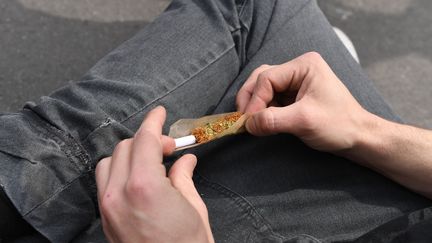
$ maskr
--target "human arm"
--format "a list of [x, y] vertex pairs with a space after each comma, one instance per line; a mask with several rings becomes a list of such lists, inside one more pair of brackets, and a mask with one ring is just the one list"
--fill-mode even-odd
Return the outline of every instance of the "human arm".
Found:
[[268, 135], [278, 133], [290, 133], [297, 136], [312, 148], [322, 151], [330, 152], [350, 159], [362, 165], [373, 169], [407, 187], [432, 199], [432, 133], [428, 131], [387, 121], [363, 109], [318, 53], [308, 53], [287, 63], [273, 66], [264, 65], [253, 72], [240, 90], [237, 96], [237, 103], [239, 111], [252, 114], [246, 123], [247, 130], [253, 135]]
[[432, 133], [431, 131], [418, 128], [411, 126], [394, 123], [373, 115], [370, 119], [366, 120], [364, 125], [367, 130], [356, 142], [354, 147], [351, 150], [341, 154], [350, 159], [356, 161], [360, 164], [375, 170], [380, 173], [416, 192], [432, 199]]
[[164, 108], [158, 107], [150, 112], [133, 138], [124, 140], [117, 145], [112, 156], [101, 160], [97, 166], [96, 171], [99, 204], [104, 232], [110, 242], [214, 242], [209, 223], [207, 210], [205, 205], [195, 188], [191, 178], [196, 164], [196, 157], [192, 155], [185, 155], [175, 162], [167, 175], [165, 167], [162, 163], [163, 154], [171, 154], [174, 150], [174, 140], [162, 135], [162, 127], [166, 116]]

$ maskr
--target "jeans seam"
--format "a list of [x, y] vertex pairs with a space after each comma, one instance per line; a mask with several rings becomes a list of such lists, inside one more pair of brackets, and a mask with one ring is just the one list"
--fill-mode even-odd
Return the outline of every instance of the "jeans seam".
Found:
[[72, 184], [73, 183], [78, 180], [84, 176], [84, 174], [80, 174], [75, 178], [71, 180], [67, 183], [53, 192], [50, 196], [33, 207], [23, 214], [22, 216], [25, 217], [32, 213], [35, 210], [57, 195]]
[[198, 172], [196, 172], [198, 179], [206, 184], [211, 188], [226, 196], [228, 196], [239, 209], [247, 214], [247, 217], [252, 220], [253, 220], [254, 224], [259, 225], [258, 229], [263, 226], [267, 228], [270, 232], [270, 236], [275, 237], [282, 240], [286, 240], [287, 238], [275, 232], [271, 226], [261, 214], [257, 212], [253, 205], [245, 198], [237, 193], [226, 187], [218, 183], [211, 181], [202, 175]]
[[[94, 166], [92, 165], [90, 157], [86, 150], [83, 147], [72, 135], [53, 126], [48, 122], [30, 110], [23, 110], [25, 111], [29, 111], [28, 115], [36, 117], [30, 117], [34, 122], [39, 124], [33, 124], [29, 123], [34, 129], [38, 130], [42, 133], [44, 137], [54, 139], [58, 146], [60, 151], [65, 155], [68, 161], [74, 165], [77, 171], [76, 177], [68, 181], [63, 185], [53, 192], [52, 195], [35, 206], [23, 215], [27, 215], [66, 188], [72, 183], [78, 179], [83, 177], [90, 173], [94, 170]], [[96, 196], [95, 191], [92, 187], [92, 182], [91, 177], [85, 181], [89, 184], [88, 192], [93, 202], [97, 204], [97, 200]], [[21, 157], [23, 156], [17, 156], [20, 158], [28, 161], [31, 163], [33, 163], [26, 158]], [[45, 167], [47, 166], [44, 163], [38, 162]]]
[[[276, 3], [279, 0], [275, 0], [273, 3], [272, 11], [270, 16], [271, 16], [269, 20], [269, 22], [266, 29], [261, 43], [258, 49], [259, 51], [263, 45], [266, 39], [269, 29], [269, 27], [273, 20], [274, 12], [275, 11]], [[246, 53], [246, 58], [248, 62], [251, 59], [248, 59], [247, 54], [249, 53]], [[253, 53], [252, 57], [254, 55]]]
[[[282, 26], [286, 26], [289, 22], [309, 5], [314, 0], [308, 0], [305, 4], [298, 9], [288, 20], [286, 20]], [[269, 27], [268, 26], [264, 35], [263, 40], [259, 48], [257, 49], [261, 49], [264, 44], [264, 42], [267, 42], [273, 39], [267, 39], [266, 40], [269, 29]], [[275, 0], [275, 3], [273, 7], [271, 17], [269, 21], [269, 26], [272, 21], [273, 21], [274, 11], [276, 8], [276, 2], [279, 0]], [[246, 55], [247, 61], [249, 61], [254, 57], [256, 53], [252, 54], [249, 59]], [[282, 28], [281, 26], [278, 30], [281, 28]], [[279, 31], [274, 31], [277, 32]]]
[[[44, 133], [45, 138], [56, 139], [54, 140], [59, 146], [60, 151], [69, 159], [69, 161], [76, 166], [78, 171], [83, 172], [91, 170], [90, 156], [88, 154], [78, 141], [70, 134], [57, 128], [53, 126], [49, 123], [36, 114], [31, 110], [26, 110], [29, 111], [28, 115], [33, 116], [33, 121], [39, 123], [40, 126], [37, 126], [37, 124], [33, 125], [29, 123], [32, 127]], [[77, 158], [79, 162], [82, 162], [81, 166], [75, 162], [73, 158]], [[79, 167], [83, 166], [84, 169]], [[64, 144], [58, 144], [62, 142]], [[43, 129], [44, 131], [40, 130]]]
[[[172, 89], [168, 91], [164, 94], [158, 97], [151, 101], [147, 104], [122, 120], [118, 123], [122, 124], [136, 115], [140, 112], [142, 111], [156, 102], [164, 98], [168, 95], [173, 92], [187, 83], [191, 80], [208, 67], [216, 62], [234, 48], [234, 45], [231, 45], [228, 49], [223, 52], [212, 61], [207, 64], [194, 74], [190, 76], [190, 77], [179, 84]], [[90, 133], [90, 134], [94, 132], [95, 130]]]
[[238, 17], [239, 15], [239, 20], [241, 20], [241, 17], [244, 11], [245, 6], [248, 1], [249, 3], [249, 0], [243, 0], [243, 3], [242, 1], [241, 5], [239, 9], [239, 12]]
[[[308, 238], [317, 243], [321, 243], [322, 241], [313, 236], [308, 234], [303, 233], [301, 234], [300, 234], [296, 237], [300, 236], [306, 238]], [[294, 238], [297, 236], [292, 237]]]

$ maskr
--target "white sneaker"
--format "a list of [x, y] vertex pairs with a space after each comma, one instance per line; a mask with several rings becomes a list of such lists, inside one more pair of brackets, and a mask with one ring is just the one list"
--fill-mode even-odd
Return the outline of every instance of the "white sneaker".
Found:
[[357, 53], [353, 43], [352, 42], [349, 38], [343, 31], [336, 27], [333, 27], [334, 30], [337, 35], [349, 52], [358, 63], [360, 63], [360, 61]]

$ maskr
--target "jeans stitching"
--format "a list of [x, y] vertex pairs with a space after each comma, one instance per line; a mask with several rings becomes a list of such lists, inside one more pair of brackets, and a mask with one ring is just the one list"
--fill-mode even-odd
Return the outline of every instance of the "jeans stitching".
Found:
[[300, 234], [297, 236], [292, 237], [295, 238], [300, 236], [301, 237], [308, 238], [314, 242], [319, 243], [323, 242], [322, 241], [313, 236], [308, 234], [303, 233], [301, 234]]
[[239, 19], [240, 21], [241, 17], [243, 14], [245, 7], [245, 6], [249, 0], [243, 0], [243, 3], [242, 1], [241, 5], [239, 9], [239, 12], [238, 17], [239, 15]]
[[[120, 121], [121, 124], [124, 123], [145, 109], [150, 106], [154, 103], [164, 98], [168, 95], [173, 92], [187, 83], [191, 80], [208, 67], [216, 62], [234, 48], [234, 45], [230, 46], [228, 49], [223, 52], [212, 61], [210, 62], [190, 77], [179, 84], [164, 94], [156, 98], [152, 101], [145, 105], [141, 108], [134, 112], [132, 114]], [[94, 132], [93, 130], [90, 134]]]
[[205, 184], [211, 188], [224, 195], [229, 197], [240, 210], [245, 212], [249, 219], [253, 220], [254, 224], [258, 226], [257, 229], [264, 227], [270, 232], [270, 236], [283, 240], [287, 238], [277, 233], [273, 230], [271, 226], [261, 214], [259, 214], [253, 206], [247, 199], [226, 187], [218, 183], [211, 181], [202, 175], [198, 172], [196, 172], [199, 181]]
[[[107, 116], [104, 120], [103, 123], [98, 126], [93, 130], [87, 134], [87, 136], [81, 141], [84, 143], [90, 139], [93, 134], [102, 128], [106, 127], [106, 125], [110, 125], [114, 123], [122, 124], [153, 104], [158, 101], [164, 98], [168, 95], [187, 83], [195, 77], [205, 69], [217, 61], [235, 47], [232, 45], [226, 50], [218, 56], [211, 62], [210, 62], [206, 65], [200, 70], [184, 81], [176, 86], [172, 89], [168, 91], [164, 94], [154, 99], [128, 116], [119, 121], [117, 121]], [[111, 122], [107, 123], [108, 119]]]
[[[275, 0], [273, 3], [272, 12], [270, 16], [271, 16], [270, 18], [266, 29], [261, 43], [258, 49], [259, 51], [263, 45], [264, 41], [265, 42], [269, 29], [270, 24], [272, 23], [275, 9], [277, 0]], [[251, 60], [249, 59], [247, 54], [249, 53], [246, 53], [246, 59], [247, 61]], [[254, 54], [251, 55], [254, 56], [255, 52]]]
[[[29, 125], [35, 129], [41, 132], [45, 138], [49, 138], [53, 139], [59, 146], [61, 152], [65, 155], [69, 162], [73, 164], [77, 170], [77, 174], [76, 177], [66, 182], [60, 187], [52, 193], [50, 197], [49, 197], [30, 209], [22, 215], [27, 215], [46, 202], [63, 190], [68, 187], [76, 180], [85, 176], [93, 170], [93, 169], [90, 157], [86, 151], [81, 144], [76, 141], [70, 134], [55, 127], [40, 117], [32, 111], [28, 110], [29, 119], [33, 119], [31, 120], [38, 124], [31, 124], [29, 121]], [[90, 178], [86, 181], [90, 186], [88, 191], [93, 202], [97, 203], [96, 198], [94, 192], [91, 187], [92, 183]], [[19, 158], [29, 161], [31, 163], [27, 158], [23, 158], [20, 155]], [[46, 167], [44, 163], [39, 163], [45, 167]], [[77, 164], [81, 162], [81, 166]]]
[[36, 164], [40, 162], [32, 160], [31, 160], [27, 158], [25, 158], [21, 155], [16, 154], [9, 151], [7, 151], [2, 148], [0, 148], [0, 153], [2, 153], [8, 156], [13, 157], [18, 159], [22, 159], [25, 160], [31, 164]]
[[[39, 124], [31, 124], [29, 121], [29, 125], [43, 133], [44, 137], [53, 139], [59, 146], [62, 153], [76, 166], [78, 171], [84, 172], [90, 170], [91, 170], [90, 156], [88, 154], [78, 141], [70, 134], [57, 128], [52, 125], [47, 121], [39, 116], [31, 110], [23, 110], [29, 112], [25, 113], [30, 116], [32, 116], [28, 118]], [[82, 162], [81, 165], [77, 164], [74, 158], [78, 159], [79, 162]], [[84, 171], [80, 166], [84, 166]]]
[[[314, 1], [313, 0], [309, 0], [295, 12], [281, 27], [275, 31], [277, 33], [279, 29], [283, 27], [283, 26], [287, 26], [288, 23], [296, 16], [302, 11], [310, 4]], [[259, 48], [257, 49], [261, 49], [264, 43], [265, 42], [269, 42], [273, 38], [267, 39], [266, 40], [269, 29], [270, 28], [267, 28], [263, 38], [263, 40]], [[269, 21], [269, 26], [272, 21], [273, 21], [274, 11], [276, 8], [276, 2], [279, 0], [275, 0], [275, 3], [273, 8], [271, 17]], [[247, 58], [247, 61], [251, 60], [255, 55], [256, 53], [253, 54], [249, 57], [251, 58]]]
[[51, 196], [50, 196], [33, 207], [26, 212], [21, 215], [24, 217], [30, 214], [35, 210], [60, 193], [70, 186], [72, 184], [83, 177], [84, 176], [86, 176], [86, 173], [82, 173], [84, 174], [81, 174], [67, 183], [61, 187], [60, 187], [51, 194]]

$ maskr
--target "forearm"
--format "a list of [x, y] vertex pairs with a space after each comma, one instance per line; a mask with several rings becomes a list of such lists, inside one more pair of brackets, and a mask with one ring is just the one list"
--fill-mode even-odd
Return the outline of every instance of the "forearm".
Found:
[[364, 121], [361, 131], [353, 148], [343, 155], [355, 161], [364, 166], [371, 168], [397, 182], [429, 198], [432, 198], [432, 132], [406, 125], [399, 124], [388, 121], [368, 113], [367, 117]]

